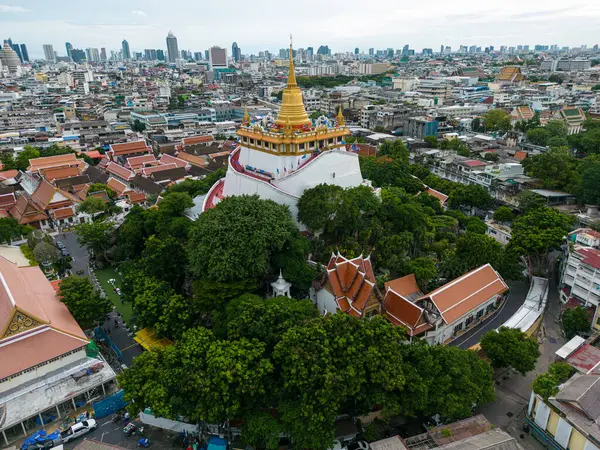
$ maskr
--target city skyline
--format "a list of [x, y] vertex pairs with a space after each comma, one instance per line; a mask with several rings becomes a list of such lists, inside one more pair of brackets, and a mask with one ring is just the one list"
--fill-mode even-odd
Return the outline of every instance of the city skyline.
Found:
[[[289, 18], [274, 1], [264, 0], [251, 4], [240, 2], [238, 8], [219, 4], [207, 9], [196, 3], [182, 0], [171, 2], [166, 10], [163, 3], [153, 0], [147, 2], [106, 0], [102, 8], [89, 15], [89, 8], [71, 0], [61, 2], [61, 8], [48, 8], [48, 4], [39, 0], [26, 0], [17, 5], [7, 2], [0, 5], [0, 21], [6, 36], [27, 44], [32, 58], [43, 58], [43, 44], [51, 44], [63, 57], [65, 41], [71, 42], [75, 48], [105, 48], [119, 51], [123, 39], [129, 41], [132, 51], [142, 52], [146, 49], [165, 49], [165, 35], [171, 30], [177, 36], [179, 48], [198, 52], [216, 45], [229, 49], [235, 40], [245, 54], [267, 50], [275, 52], [286, 44], [289, 33], [294, 34], [294, 49], [329, 45], [333, 52], [352, 52], [357, 46], [364, 53], [370, 48], [401, 48], [407, 44], [419, 51], [423, 48], [438, 48], [442, 44], [457, 48], [461, 45], [500, 46], [547, 44], [575, 47], [584, 44], [591, 46], [597, 42], [589, 42], [600, 14], [600, 5], [583, 2], [566, 8], [556, 0], [521, 2], [506, 0], [501, 10], [468, 0], [450, 9], [440, 0], [432, 0], [425, 9], [418, 5], [399, 5], [391, 0], [379, 0], [367, 10], [359, 0], [335, 1], [325, 5], [315, 0], [309, 0]], [[256, 31], [256, 24], [269, 24], [269, 39]], [[69, 20], [64, 19], [64, 10], [69, 10]], [[234, 27], [223, 26], [224, 19]], [[200, 24], [197, 17], [203, 17]]]

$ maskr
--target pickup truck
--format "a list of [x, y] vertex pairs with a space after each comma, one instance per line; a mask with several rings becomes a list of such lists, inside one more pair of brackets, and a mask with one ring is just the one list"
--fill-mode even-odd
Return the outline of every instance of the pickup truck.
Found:
[[69, 428], [65, 431], [61, 433], [62, 442], [64, 444], [85, 434], [89, 432], [97, 427], [97, 422], [93, 419], [89, 419], [76, 423]]

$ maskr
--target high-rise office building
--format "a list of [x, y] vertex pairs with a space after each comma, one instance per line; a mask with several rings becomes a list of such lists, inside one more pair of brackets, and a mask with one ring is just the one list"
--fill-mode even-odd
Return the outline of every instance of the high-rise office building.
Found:
[[359, 54], [359, 49], [358, 47], [354, 49], [354, 54], [357, 55]]
[[157, 49], [156, 52], [156, 59], [160, 61], [165, 61], [165, 57], [164, 52], [162, 49]]
[[24, 44], [20, 44], [20, 48], [22, 57], [24, 62], [28, 62], [30, 61], [28, 53], [27, 46]]
[[210, 48], [209, 52], [210, 62], [211, 68], [227, 68], [227, 54], [226, 49], [221, 48], [216, 46]]
[[369, 48], [369, 56], [374, 56], [375, 50], [374, 52], [374, 48]]
[[194, 52], [193, 57], [194, 55], [194, 60], [198, 61], [202, 60], [203, 56], [202, 52]]
[[73, 47], [71, 43], [70, 42], [66, 42], [65, 44], [67, 56], [71, 59], [73, 59], [72, 57], [72, 53]]
[[232, 47], [232, 57], [235, 63], [240, 62], [241, 58], [241, 50], [236, 42], [233, 42]]
[[102, 61], [106, 61], [107, 59], [106, 47], [105, 49], [104, 47], [100, 49], [100, 60]]
[[179, 57], [178, 43], [177, 39], [170, 30], [166, 39], [168, 58], [168, 62], [175, 63]]
[[76, 63], [80, 63], [86, 59], [86, 55], [84, 51], [80, 49], [72, 49], [71, 52], [71, 56], [72, 60]]
[[15, 43], [12, 47], [13, 49], [17, 54], [19, 58], [21, 63], [23, 63], [24, 60], [22, 54], [21, 55], [21, 50], [19, 44]]
[[407, 44], [408, 45], [404, 45], [402, 52], [402, 55], [408, 55], [409, 51], [409, 45]]
[[207, 62], [209, 59], [209, 50], [205, 50], [204, 53], [204, 58]]
[[144, 52], [144, 59], [148, 61], [153, 61], [157, 60], [157, 51], [154, 49], [145, 49]]
[[131, 54], [129, 44], [127, 40], [123, 40], [122, 43], [122, 56], [123, 60], [127, 60], [131, 59]]
[[313, 47], [307, 47], [306, 51], [305, 52], [305, 56], [307, 61], [312, 61], [314, 56], [314, 51]]
[[46, 60], [50, 62], [55, 62], [56, 58], [55, 57], [55, 52], [54, 54], [53, 46], [49, 44], [45, 44], [44, 46], [43, 44], [43, 49], [45, 57]]
[[330, 55], [331, 53], [330, 49], [329, 49], [328, 45], [322, 45], [318, 48], [317, 53], [317, 54], [324, 55]]
[[4, 44], [8, 43], [11, 49], [13, 45], [12, 39], [9, 36], [9, 38], [4, 40]]

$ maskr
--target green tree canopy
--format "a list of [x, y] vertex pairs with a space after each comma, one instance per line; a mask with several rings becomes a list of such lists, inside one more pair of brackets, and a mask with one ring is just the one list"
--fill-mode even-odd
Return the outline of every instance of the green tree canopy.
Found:
[[214, 208], [207, 211], [200, 216], [191, 229], [189, 247], [190, 268], [195, 275], [219, 282], [261, 278], [271, 271], [271, 257], [273, 253], [281, 250], [293, 235], [296, 227], [287, 207], [268, 200], [263, 200], [256, 196], [235, 196], [226, 198]]
[[107, 249], [111, 247], [112, 237], [114, 231], [112, 223], [106, 222], [91, 222], [89, 223], [84, 223], [77, 226], [77, 238], [80, 245], [89, 247], [92, 251], [93, 250], [96, 256], [103, 255]]
[[29, 226], [25, 225], [21, 225], [13, 218], [0, 218], [0, 242], [5, 243], [10, 243], [14, 239], [23, 236], [25, 236], [33, 230], [33, 228]]
[[57, 262], [60, 257], [60, 253], [57, 248], [53, 245], [47, 242], [40, 242], [35, 246], [33, 250], [33, 254], [36, 260], [37, 261], [42, 264], [51, 264]]
[[492, 109], [485, 114], [483, 122], [487, 131], [501, 131], [505, 132], [511, 130], [511, 120], [510, 115], [501, 109]]
[[503, 222], [508, 223], [513, 221], [513, 215], [512, 211], [509, 207], [505, 206], [501, 206], [494, 212], [493, 217], [494, 221], [499, 222]]
[[499, 330], [493, 330], [485, 334], [481, 340], [481, 347], [490, 359], [493, 367], [498, 368], [512, 367], [523, 375], [532, 370], [534, 370], [536, 362], [540, 355], [539, 344], [535, 338], [529, 337], [523, 332], [518, 329], [514, 329], [500, 326]]
[[525, 159], [523, 164], [527, 174], [539, 179], [541, 181], [544, 188], [565, 190], [569, 192], [575, 192], [580, 183], [579, 162], [570, 152], [567, 147], [552, 148], [548, 151]]
[[590, 319], [585, 308], [579, 307], [566, 309], [561, 316], [561, 326], [566, 338], [570, 339], [581, 333], [589, 332], [591, 324]]
[[509, 243], [509, 248], [520, 254], [524, 254], [530, 256], [534, 259], [534, 266], [540, 269], [547, 256], [549, 251], [558, 248], [571, 228], [572, 218], [560, 212], [548, 207], [538, 207], [517, 218], [513, 223], [511, 230], [512, 237]]
[[182, 243], [177, 239], [169, 236], [162, 238], [155, 236], [151, 236], [145, 243], [145, 248], [142, 253], [141, 266], [147, 274], [169, 283], [174, 289], [179, 290], [185, 278], [186, 256], [186, 250]]
[[556, 362], [550, 364], [547, 372], [539, 375], [534, 379], [533, 386], [533, 391], [541, 396], [545, 400], [557, 394], [559, 390], [558, 386], [569, 378], [573, 372], [573, 368], [567, 363], [560, 362]]
[[88, 196], [82, 203], [78, 205], [78, 211], [85, 213], [92, 214], [92, 215], [96, 213], [105, 211], [107, 209], [108, 205], [100, 198], [92, 196]]
[[106, 315], [112, 310], [112, 306], [110, 302], [107, 298], [102, 298], [94, 289], [89, 279], [75, 276], [71, 276], [63, 279], [59, 285], [59, 294], [61, 302], [65, 304], [75, 319], [83, 329], [88, 329], [98, 322], [104, 322]]

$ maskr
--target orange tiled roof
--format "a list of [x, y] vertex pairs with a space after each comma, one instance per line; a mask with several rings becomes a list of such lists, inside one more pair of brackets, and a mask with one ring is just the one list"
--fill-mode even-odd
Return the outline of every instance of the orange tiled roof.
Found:
[[67, 167], [61, 166], [63, 167], [56, 167], [40, 169], [39, 172], [47, 181], [51, 182], [58, 179], [62, 179], [76, 176], [81, 175], [82, 171], [80, 167], [76, 166]]
[[147, 152], [151, 152], [150, 148], [147, 146], [145, 141], [134, 141], [136, 142], [131, 142], [115, 144], [111, 144], [110, 148], [115, 156], [120, 155], [125, 155], [129, 154]]
[[113, 190], [120, 196], [124, 194], [124, 193], [128, 188], [128, 186], [115, 178], [111, 177], [110, 177], [107, 183], [107, 186]]
[[519, 151], [515, 152], [514, 158], [519, 161], [523, 161], [527, 156], [527, 152], [523, 151]]
[[199, 136], [195, 136], [184, 138], [183, 138], [182, 142], [184, 146], [191, 145], [193, 145], [201, 143], [209, 143], [214, 141], [212, 135], [203, 135]]
[[29, 160], [29, 166], [28, 171], [33, 172], [37, 171], [41, 169], [46, 168], [61, 166], [65, 166], [78, 165], [83, 162], [85, 164], [82, 160], [78, 160], [73, 152], [66, 154], [46, 157], [34, 158]]
[[132, 170], [135, 170], [143, 167], [147, 164], [158, 163], [158, 162], [152, 153], [149, 155], [145, 155], [127, 158], [126, 167]]
[[343, 311], [359, 317], [362, 316], [363, 311], [374, 290], [375, 284], [375, 279], [371, 262], [370, 257], [365, 258], [361, 255], [360, 257], [349, 260], [338, 253], [338, 255], [332, 255], [327, 270], [327, 276], [331, 290], [336, 299], [339, 308]]
[[190, 163], [184, 160], [174, 156], [167, 154], [163, 154], [163, 155], [160, 160], [161, 165], [162, 164], [175, 164], [177, 168], [178, 167], [187, 167], [191, 164]]
[[74, 212], [72, 207], [63, 207], [65, 208], [60, 208], [52, 210], [51, 214], [53, 215], [55, 219], [62, 219], [75, 216], [75, 212]]
[[485, 265], [473, 270], [429, 293], [417, 300], [419, 302], [427, 299], [431, 300], [439, 311], [445, 323], [450, 324], [487, 301], [494, 296], [500, 295], [508, 290], [508, 287], [500, 275], [494, 270], [490, 264]]
[[135, 176], [134, 172], [133, 172], [126, 168], [121, 166], [114, 162], [109, 162], [106, 167], [106, 170], [110, 173], [124, 180], [129, 180]]
[[431, 196], [437, 198], [442, 206], [445, 204], [449, 197], [446, 195], [436, 190], [429, 187], [427, 187], [427, 188], [424, 192]]
[[205, 158], [183, 152], [179, 152], [177, 156], [178, 158], [190, 163], [191, 164], [198, 167], [204, 167], [208, 165], [209, 164], [207, 160]]

